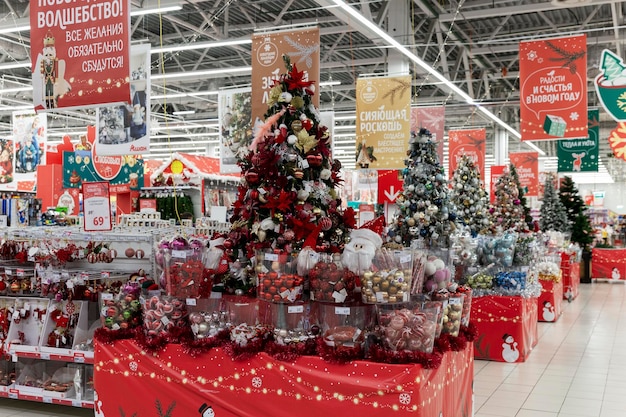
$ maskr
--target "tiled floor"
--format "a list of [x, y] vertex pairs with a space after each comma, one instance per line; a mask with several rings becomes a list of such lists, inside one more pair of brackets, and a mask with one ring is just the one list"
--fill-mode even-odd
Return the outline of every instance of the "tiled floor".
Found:
[[[475, 361], [475, 417], [626, 417], [626, 285], [619, 283], [581, 284], [579, 297], [571, 303], [564, 302], [564, 311], [557, 323], [539, 323], [539, 342], [525, 363], [513, 364], [497, 362]], [[93, 410], [81, 409], [5, 399], [0, 399], [0, 417], [93, 416]]]
[[563, 314], [556, 323], [539, 323], [539, 342], [525, 362], [517, 364], [483, 361], [475, 361], [475, 417], [626, 417], [626, 286], [622, 283], [581, 284], [579, 297], [570, 303], [564, 302]]

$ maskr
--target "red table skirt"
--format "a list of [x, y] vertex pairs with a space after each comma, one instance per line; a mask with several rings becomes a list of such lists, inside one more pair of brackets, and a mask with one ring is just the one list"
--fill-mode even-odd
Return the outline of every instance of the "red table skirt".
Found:
[[478, 336], [474, 343], [475, 351], [473, 356], [477, 359], [482, 359], [507, 362], [524, 362], [538, 341], [537, 317], [537, 298], [526, 298], [511, 296], [486, 296], [473, 298], [471, 310], [472, 322], [477, 326]]
[[570, 301], [574, 299], [579, 295], [580, 277], [580, 262], [572, 262], [573, 255], [570, 255], [565, 253], [561, 253], [561, 265], [563, 288], [563, 298]]
[[622, 280], [626, 280], [626, 249], [608, 249], [594, 248], [592, 251], [592, 271], [591, 269], [592, 278], [596, 279], [601, 278], [606, 278], [617, 281]]
[[472, 415], [473, 347], [470, 342], [464, 351], [445, 353], [440, 367], [435, 370], [425, 370], [419, 365], [391, 365], [362, 361], [357, 361], [346, 364], [330, 364], [317, 357], [302, 357], [293, 362], [281, 362], [263, 353], [241, 362], [235, 362], [220, 349], [215, 349], [195, 359], [183, 352], [180, 345], [169, 345], [157, 355], [145, 352], [132, 340], [120, 340], [111, 345], [96, 343], [94, 373], [96, 395], [95, 408], [96, 416], [166, 415], [166, 411], [171, 408], [170, 417], [212, 416], [210, 407], [216, 417], [291, 417], [355, 415], [369, 416], [411, 415], [424, 417], [441, 416], [467, 416]]
[[556, 322], [562, 313], [563, 291], [563, 281], [556, 282], [548, 280], [539, 280], [539, 282], [542, 286], [542, 290], [538, 300], [538, 320], [544, 322]]

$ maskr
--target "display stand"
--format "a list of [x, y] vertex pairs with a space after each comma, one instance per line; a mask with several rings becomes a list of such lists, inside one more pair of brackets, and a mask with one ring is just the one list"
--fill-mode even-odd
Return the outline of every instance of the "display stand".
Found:
[[481, 359], [508, 362], [524, 362], [538, 341], [537, 314], [537, 298], [525, 298], [518, 296], [484, 296], [473, 298], [471, 309], [472, 322], [476, 325], [478, 336], [474, 343], [475, 351], [473, 356], [477, 359]]
[[[96, 415], [111, 415], [156, 414], [158, 409], [165, 410], [171, 409], [171, 416], [215, 415], [221, 417], [260, 417], [340, 415], [388, 416], [393, 414], [423, 416], [472, 416], [473, 348], [470, 342], [461, 352], [445, 352], [440, 366], [433, 370], [425, 370], [419, 365], [393, 365], [361, 361], [344, 364], [331, 364], [318, 357], [303, 356], [293, 362], [282, 362], [262, 352], [244, 361], [234, 361], [219, 347], [197, 358], [189, 356], [180, 345], [171, 344], [158, 354], [148, 353], [131, 340], [121, 340], [110, 344], [96, 343], [95, 362]], [[213, 414], [203, 414], [209, 407], [213, 409]]]
[[594, 248], [592, 251], [592, 269], [591, 274], [593, 279], [605, 279], [612, 281], [622, 282], [626, 281], [626, 249], [610, 249]]
[[542, 287], [542, 291], [538, 299], [538, 320], [544, 322], [556, 322], [562, 313], [563, 291], [563, 283], [562, 279], [557, 282], [550, 280], [540, 280], [539, 281]]
[[579, 293], [580, 277], [580, 262], [576, 262], [576, 255], [563, 252], [561, 254], [561, 266], [563, 289], [563, 298], [569, 301], [571, 301], [577, 297]]

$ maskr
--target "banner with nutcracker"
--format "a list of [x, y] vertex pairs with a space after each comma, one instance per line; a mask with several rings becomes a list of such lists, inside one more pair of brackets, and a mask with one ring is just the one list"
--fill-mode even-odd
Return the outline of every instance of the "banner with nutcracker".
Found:
[[407, 76], [393, 77], [358, 79], [356, 87], [356, 169], [403, 169], [409, 144], [411, 124], [411, 111], [410, 107], [411, 93], [411, 77]]
[[486, 129], [481, 128], [479, 129], [455, 130], [449, 131], [449, 156], [448, 177], [451, 178], [460, 160], [464, 154], [471, 158], [478, 168], [481, 176], [481, 180], [484, 180], [485, 149], [486, 135]]
[[539, 189], [538, 154], [537, 152], [522, 152], [518, 153], [511, 153], [509, 156], [511, 164], [515, 166], [519, 177], [520, 185], [527, 191], [523, 194], [526, 196], [538, 196]]
[[319, 106], [319, 93], [315, 93], [315, 89], [319, 88], [320, 74], [319, 64], [320, 60], [320, 40], [319, 27], [286, 31], [269, 32], [252, 36], [252, 77], [251, 82], [252, 94], [251, 119], [253, 127], [262, 122], [269, 105], [278, 102], [289, 103], [292, 97], [291, 93], [282, 90], [275, 82], [284, 70], [283, 56], [289, 56], [297, 71], [302, 73], [301, 79], [305, 82], [311, 81], [315, 83], [305, 87], [311, 89], [311, 98], [315, 107]]
[[130, 98], [129, 74], [130, 70], [129, 54], [130, 40], [130, 3], [120, 0], [93, 0], [86, 3], [47, 1], [35, 1], [30, 4], [30, 40], [32, 69], [33, 103], [36, 111], [55, 109], [82, 108], [99, 104], [129, 102]]
[[522, 140], [546, 140], [583, 138], [587, 137], [587, 44], [585, 34], [569, 37], [521, 42], [519, 46], [520, 72], [520, 121]]

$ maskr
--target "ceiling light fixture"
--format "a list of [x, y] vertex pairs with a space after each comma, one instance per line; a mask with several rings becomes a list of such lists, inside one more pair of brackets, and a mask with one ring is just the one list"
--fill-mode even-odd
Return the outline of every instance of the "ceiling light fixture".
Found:
[[[360, 12], [349, 5], [343, 0], [330, 0], [357, 21], [363, 25], [412, 61], [455, 94], [459, 96], [469, 104], [476, 106], [483, 114], [505, 129], [518, 139], [521, 138], [521, 134], [487, 109], [483, 107], [464, 91], [449, 80], [446, 77], [409, 50], [386, 32], [361, 14]], [[543, 151], [530, 142], [525, 141], [524, 143], [540, 153], [542, 155], [546, 155]]]
[[246, 67], [228, 68], [217, 69], [187, 72], [183, 72], [162, 74], [151, 75], [152, 80], [166, 79], [179, 78], [196, 77], [216, 75], [230, 74], [237, 73], [251, 73], [252, 67], [247, 65]]
[[19, 86], [21, 87], [17, 87], [2, 89], [0, 89], [0, 94], [7, 94], [20, 92], [24, 92], [33, 90], [33, 86]]
[[334, 86], [341, 85], [341, 81], [323, 81], [319, 83], [320, 88], [321, 87], [330, 86]]
[[174, 92], [170, 93], [155, 95], [151, 95], [151, 100], [168, 99], [180, 98], [189, 97], [198, 97], [206, 95], [217, 95], [220, 93], [217, 91], [191, 92], [187, 93], [174, 91]]
[[231, 46], [243, 45], [252, 43], [252, 39], [248, 38], [246, 39], [237, 39], [221, 41], [210, 42], [200, 43], [192, 43], [181, 45], [164, 47], [160, 48], [154, 48], [150, 50], [152, 54], [175, 52], [187, 50], [204, 49]]
[[195, 110], [184, 110], [182, 111], [175, 111], [174, 110], [173, 115], [181, 116], [179, 115], [190, 115], [195, 114]]

